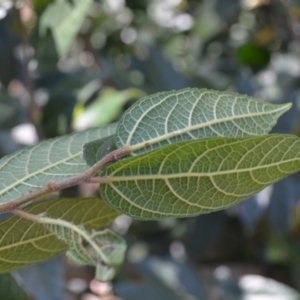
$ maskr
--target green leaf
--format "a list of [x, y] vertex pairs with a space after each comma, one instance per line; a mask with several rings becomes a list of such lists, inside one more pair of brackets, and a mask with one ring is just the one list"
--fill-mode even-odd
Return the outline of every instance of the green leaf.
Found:
[[112, 135], [111, 136], [101, 139], [97, 140], [84, 144], [83, 149], [83, 157], [87, 164], [91, 166], [93, 165], [106, 155], [112, 151], [116, 150], [115, 141], [115, 137], [116, 136]]
[[[97, 99], [88, 106], [83, 112], [83, 113], [76, 117], [74, 124], [75, 129], [79, 130], [91, 127], [102, 126], [106, 125], [116, 119], [127, 102], [132, 99], [136, 99], [142, 96], [142, 91], [137, 89], [132, 88], [121, 91], [116, 90], [112, 88], [105, 88], [99, 95]], [[82, 105], [80, 102], [78, 105]], [[79, 108], [74, 108], [77, 110]]]
[[8, 274], [1, 274], [0, 277], [0, 291], [1, 299], [10, 300], [30, 300], [29, 296], [25, 293], [25, 292], [18, 284], [12, 275]]
[[[50, 233], [44, 226], [17, 216], [12, 216], [0, 222], [0, 274], [14, 269], [48, 259], [67, 250], [67, 245]], [[95, 198], [74, 199], [47, 200], [23, 209], [32, 214], [46, 213], [50, 218], [59, 218], [73, 223], [82, 225], [88, 230], [101, 228], [113, 220], [119, 213], [115, 210], [104, 203], [101, 199]]]
[[[238, 285], [242, 295], [247, 299], [273, 299], [298, 300], [300, 299], [300, 295], [298, 291], [294, 289], [289, 286], [270, 278], [264, 277], [260, 275], [244, 275], [240, 277]], [[236, 290], [231, 290], [227, 291], [225, 290], [224, 296], [230, 298], [232, 294], [236, 292]]]
[[53, 3], [49, 4], [41, 17], [40, 24], [40, 34], [45, 34], [48, 28], [52, 30], [53, 35], [56, 45], [59, 56], [61, 57], [65, 55], [69, 49], [79, 30], [89, 10], [93, 0], [72, 0], [72, 4], [66, 0], [57, 0]]
[[90, 265], [96, 267], [96, 279], [100, 281], [107, 281], [112, 279], [115, 275], [118, 268], [124, 259], [126, 248], [126, 243], [122, 238], [112, 231], [107, 229], [99, 232], [93, 231], [90, 233], [81, 226], [77, 226], [69, 222], [62, 220], [53, 219], [46, 217], [41, 217], [40, 219], [48, 230], [54, 233], [57, 237], [65, 242], [69, 247], [66, 255], [74, 262], [81, 265]]
[[85, 171], [88, 167], [82, 157], [82, 146], [87, 142], [105, 137], [115, 132], [116, 125], [114, 124], [108, 127], [102, 128], [91, 129], [73, 134], [47, 140], [32, 147], [25, 148], [19, 151], [5, 157], [0, 160], [0, 203], [4, 204], [48, 183], [50, 181], [58, 181], [75, 176]]
[[300, 140], [297, 136], [281, 135], [271, 135], [248, 138], [213, 138], [179, 143], [166, 146], [154, 151], [124, 160], [111, 165], [104, 169], [105, 182], [100, 184], [100, 192], [104, 200], [115, 208], [135, 218], [144, 219], [159, 219], [169, 217], [187, 217], [223, 209], [237, 203], [273, 183], [300, 169]]
[[126, 111], [119, 123], [116, 135], [116, 145], [118, 149], [124, 146], [131, 146], [132, 151], [136, 154], [152, 150], [168, 144], [182, 141], [193, 140], [208, 137], [243, 137], [267, 134], [276, 122], [280, 115], [290, 108], [292, 104], [276, 105], [255, 99], [251, 97], [227, 92], [220, 92], [204, 89], [183, 89], [183, 90], [160, 93], [143, 98]]

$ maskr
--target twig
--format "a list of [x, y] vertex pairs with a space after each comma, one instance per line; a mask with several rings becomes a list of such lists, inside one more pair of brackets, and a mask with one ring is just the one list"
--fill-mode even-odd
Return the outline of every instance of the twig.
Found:
[[[16, 199], [10, 201], [4, 204], [0, 205], [0, 213], [12, 212], [17, 208], [24, 206], [24, 205], [43, 198], [61, 190], [65, 189], [69, 187], [75, 186], [81, 183], [92, 183], [95, 175], [108, 164], [131, 152], [131, 148], [128, 146], [110, 152], [99, 161], [86, 171], [82, 173], [71, 178], [65, 179], [59, 182], [49, 182], [44, 186]], [[97, 177], [97, 183], [101, 183], [100, 177]], [[108, 181], [106, 178], [102, 178], [102, 183]]]

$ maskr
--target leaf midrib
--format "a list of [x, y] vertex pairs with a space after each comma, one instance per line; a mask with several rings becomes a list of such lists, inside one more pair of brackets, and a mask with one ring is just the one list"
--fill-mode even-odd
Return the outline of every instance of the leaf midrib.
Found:
[[[110, 184], [111, 182], [128, 181], [159, 179], [167, 179], [187, 177], [212, 177], [220, 175], [224, 175], [255, 171], [255, 170], [259, 170], [265, 168], [274, 167], [274, 166], [278, 167], [282, 164], [293, 162], [299, 160], [294, 158], [275, 163], [267, 164], [260, 166], [248, 168], [217, 171], [212, 172], [210, 171], [204, 173], [202, 172], [185, 172], [170, 174], [160, 174], [146, 175], [114, 176], [116, 175], [104, 177], [108, 180], [104, 184]], [[121, 171], [121, 168], [112, 172], [115, 173]], [[286, 172], [287, 174], [290, 172]]]

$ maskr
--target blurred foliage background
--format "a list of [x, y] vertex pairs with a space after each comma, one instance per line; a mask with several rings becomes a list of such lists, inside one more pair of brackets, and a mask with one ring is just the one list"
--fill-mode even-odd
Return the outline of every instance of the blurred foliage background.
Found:
[[[1, 156], [42, 140], [95, 126], [103, 126], [118, 119], [133, 102], [146, 94], [187, 87], [209, 88], [234, 91], [276, 103], [293, 102], [293, 108], [280, 119], [273, 132], [300, 134], [299, 114], [300, 38], [300, 1], [295, 0], [54, 0], [0, 0], [0, 152]], [[35, 300], [101, 299], [148, 300], [182, 299], [186, 300], [203, 299], [299, 299], [300, 279], [300, 174], [295, 174], [236, 206], [227, 210], [187, 219], [170, 219], [159, 222], [145, 222], [135, 221], [126, 216], [119, 216], [112, 225], [113, 229], [125, 237], [129, 246], [127, 259], [119, 275], [112, 284], [102, 284], [92, 281], [93, 269], [72, 266], [62, 257], [14, 272], [14, 277]], [[95, 190], [90, 186], [65, 191], [68, 195], [91, 194]]]

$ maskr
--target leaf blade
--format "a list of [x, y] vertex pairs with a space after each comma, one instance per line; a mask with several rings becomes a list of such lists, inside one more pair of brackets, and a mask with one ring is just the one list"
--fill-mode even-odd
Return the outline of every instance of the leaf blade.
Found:
[[300, 169], [300, 139], [294, 136], [284, 135], [271, 135], [248, 138], [213, 138], [179, 143], [166, 146], [154, 151], [124, 160], [107, 167], [102, 174], [107, 178], [100, 186], [100, 192], [103, 199], [113, 207], [122, 212], [138, 219], [159, 219], [169, 217], [187, 217], [222, 209], [237, 203], [273, 183]]
[[116, 135], [116, 144], [118, 148], [129, 145], [136, 155], [146, 151], [150, 151], [162, 146], [176, 142], [216, 136], [239, 137], [243, 137], [267, 134], [276, 122], [280, 115], [290, 108], [290, 104], [276, 105], [261, 101], [251, 97], [227, 92], [220, 92], [204, 89], [187, 89], [160, 93], [143, 98], [126, 111], [119, 123]]
[[10, 155], [3, 157], [0, 161], [0, 205], [17, 198], [37, 188], [45, 185], [50, 181], [58, 181], [75, 176], [85, 171], [88, 167], [82, 157], [82, 146], [87, 142], [108, 136], [114, 133], [116, 128], [116, 123], [103, 128], [95, 128], [61, 137], [47, 140], [34, 146], [22, 149]]
[[[45, 260], [61, 253], [67, 250], [67, 246], [47, 230], [44, 226], [22, 218], [17, 216], [12, 216], [0, 222], [0, 273], [4, 273], [10, 270], [41, 261]], [[100, 199], [96, 198], [86, 198], [78, 199], [66, 198], [57, 200], [49, 200], [27, 207], [24, 210], [33, 214], [39, 214], [45, 212], [52, 218], [61, 218], [79, 225], [83, 225], [87, 229], [97, 229], [101, 228], [113, 220], [120, 213], [108, 206]]]

